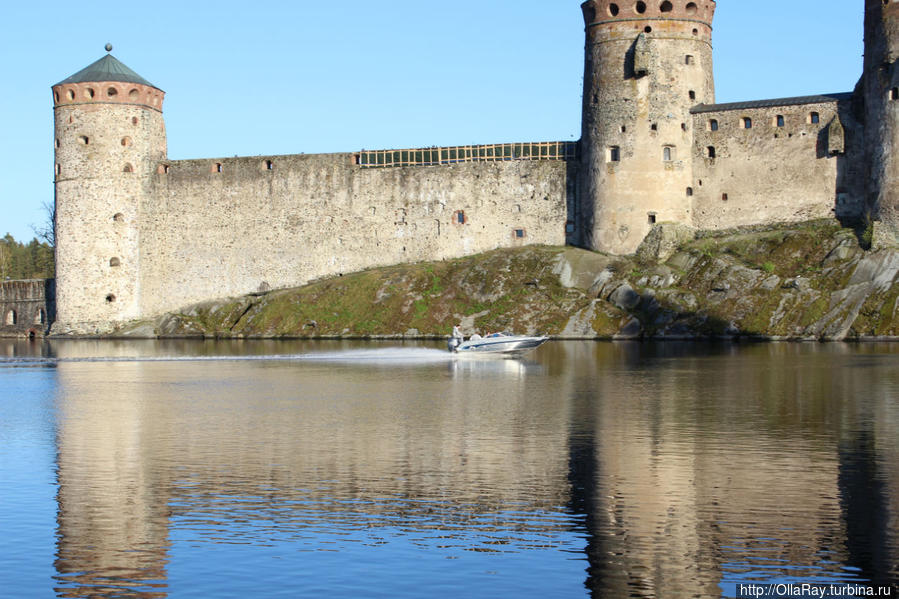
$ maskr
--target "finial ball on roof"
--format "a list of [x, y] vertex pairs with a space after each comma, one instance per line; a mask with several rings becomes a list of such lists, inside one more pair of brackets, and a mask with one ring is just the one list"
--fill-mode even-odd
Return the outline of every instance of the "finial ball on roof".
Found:
[[112, 44], [108, 43], [105, 45], [105, 49], [107, 52], [111, 52], [113, 48]]

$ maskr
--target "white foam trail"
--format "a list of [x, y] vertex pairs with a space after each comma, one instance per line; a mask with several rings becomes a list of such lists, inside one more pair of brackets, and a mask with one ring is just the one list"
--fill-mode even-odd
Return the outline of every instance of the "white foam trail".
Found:
[[353, 363], [389, 363], [398, 364], [447, 362], [455, 357], [445, 350], [426, 348], [415, 348], [393, 347], [395, 348], [360, 349], [300, 354], [258, 355], [182, 356], [110, 356], [49, 358], [45, 357], [28, 357], [0, 358], [0, 364], [33, 364], [38, 365], [72, 363], [122, 363], [145, 362], [222, 362], [253, 361], [287, 361]]

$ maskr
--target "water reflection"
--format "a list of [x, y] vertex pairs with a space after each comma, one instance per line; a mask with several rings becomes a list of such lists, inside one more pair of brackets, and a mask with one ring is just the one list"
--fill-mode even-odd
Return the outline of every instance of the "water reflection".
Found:
[[[896, 346], [551, 343], [525, 360], [456, 361], [440, 358], [427, 343], [372, 356], [372, 345], [275, 343], [259, 345], [153, 345], [62, 344], [40, 353], [53, 358], [58, 382], [58, 498], [57, 593], [65, 597], [146, 597], [215, 595], [224, 583], [237, 593], [264, 596], [289, 589], [291, 596], [388, 594], [661, 597], [732, 595], [737, 582], [848, 581], [894, 585], [899, 577], [899, 375]], [[133, 360], [141, 356], [174, 356], [187, 355], [319, 355], [319, 359], [164, 362]], [[128, 358], [109, 362], [66, 361], [93, 356]]]

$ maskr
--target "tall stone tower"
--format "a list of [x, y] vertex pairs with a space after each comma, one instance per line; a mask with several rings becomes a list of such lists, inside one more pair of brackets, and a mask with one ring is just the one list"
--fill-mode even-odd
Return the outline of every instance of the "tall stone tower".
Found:
[[141, 199], [148, 196], [150, 182], [159, 162], [166, 158], [166, 139], [162, 109], [164, 93], [117, 60], [110, 53], [89, 66], [52, 87], [55, 117], [55, 168], [57, 315], [54, 331], [88, 334], [103, 332], [115, 324], [139, 316], [140, 226]]
[[586, 52], [582, 119], [581, 164], [578, 190], [584, 247], [619, 254], [633, 253], [655, 222], [672, 221], [691, 223], [690, 200], [687, 189], [692, 186], [692, 106], [715, 103], [711, 39], [715, 0], [589, 0], [581, 4], [586, 24]]
[[862, 81], [866, 119], [865, 131], [868, 169], [869, 168], [868, 186], [869, 209], [873, 217], [881, 221], [876, 234], [878, 243], [893, 245], [899, 244], [899, 157], [896, 153], [899, 149], [899, 68], [896, 61], [899, 56], [899, 0], [865, 0], [865, 34], [864, 73]]

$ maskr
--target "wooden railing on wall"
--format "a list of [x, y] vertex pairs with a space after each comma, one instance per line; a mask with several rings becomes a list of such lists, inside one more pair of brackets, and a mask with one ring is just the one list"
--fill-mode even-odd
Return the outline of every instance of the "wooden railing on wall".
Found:
[[354, 154], [355, 165], [365, 168], [399, 167], [406, 166], [429, 166], [446, 165], [467, 162], [487, 162], [521, 160], [577, 160], [578, 142], [534, 142], [532, 143], [517, 143], [423, 148], [399, 150], [382, 150], [362, 151]]

